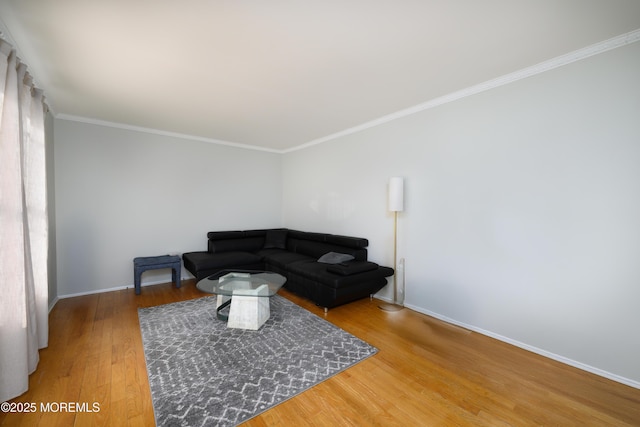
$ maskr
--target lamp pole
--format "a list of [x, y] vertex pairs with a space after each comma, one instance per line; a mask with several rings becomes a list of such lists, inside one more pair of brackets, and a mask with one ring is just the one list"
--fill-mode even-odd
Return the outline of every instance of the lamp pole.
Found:
[[394, 213], [394, 221], [393, 236], [394, 246], [393, 250], [394, 264], [393, 293], [393, 304], [381, 304], [379, 308], [386, 311], [398, 311], [403, 309], [402, 305], [397, 304], [398, 298], [398, 290], [397, 281], [398, 277], [397, 270], [397, 224], [398, 212], [403, 211], [404, 199], [404, 194], [403, 186], [404, 182], [402, 177], [392, 177], [389, 182], [389, 210]]

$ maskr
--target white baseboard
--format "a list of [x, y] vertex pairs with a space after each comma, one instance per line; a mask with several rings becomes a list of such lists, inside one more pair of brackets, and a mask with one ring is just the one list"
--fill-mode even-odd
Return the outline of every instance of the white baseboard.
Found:
[[393, 304], [393, 299], [387, 297], [383, 297], [377, 294], [372, 295], [377, 299], [386, 302], [384, 303]]
[[623, 377], [576, 361], [538, 348], [494, 333], [474, 326], [466, 324], [419, 307], [405, 304], [406, 307], [423, 314], [436, 318], [440, 320], [481, 334], [532, 352], [556, 361], [611, 380], [620, 383], [621, 383], [640, 390], [640, 382]]
[[[70, 294], [60, 295], [54, 300], [54, 305], [60, 299], [70, 298], [75, 297], [89, 295], [122, 290], [130, 289], [134, 289], [134, 284], [127, 284], [127, 285], [110, 288], [94, 290], [83, 292]], [[157, 284], [173, 283], [164, 279], [159, 280], [146, 282], [141, 283], [141, 288], [148, 286], [159, 285]], [[182, 277], [181, 280], [182, 281], [194, 278], [193, 276], [189, 277]], [[54, 307], [51, 305], [50, 309]]]
[[48, 311], [50, 313], [54, 307], [55, 305], [59, 300], [59, 298], [57, 297], [52, 300], [54, 301], [49, 302], [49, 306]]

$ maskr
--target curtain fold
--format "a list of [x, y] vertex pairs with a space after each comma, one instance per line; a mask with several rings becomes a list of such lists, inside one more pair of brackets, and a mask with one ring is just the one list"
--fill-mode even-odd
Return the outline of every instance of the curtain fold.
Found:
[[48, 221], [46, 183], [44, 120], [45, 103], [42, 92], [34, 87], [25, 65], [20, 62], [10, 44], [0, 39], [0, 287], [0, 403], [25, 393], [28, 388], [28, 376], [35, 371], [39, 360], [38, 349], [48, 346]]

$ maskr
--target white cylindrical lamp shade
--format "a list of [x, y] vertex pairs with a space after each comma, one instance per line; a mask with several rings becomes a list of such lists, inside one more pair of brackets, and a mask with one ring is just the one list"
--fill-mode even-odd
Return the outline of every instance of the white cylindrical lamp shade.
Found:
[[404, 182], [403, 177], [391, 177], [389, 181], [388, 203], [388, 207], [389, 211], [394, 212], [399, 212], [403, 211], [404, 199], [404, 191], [403, 187]]

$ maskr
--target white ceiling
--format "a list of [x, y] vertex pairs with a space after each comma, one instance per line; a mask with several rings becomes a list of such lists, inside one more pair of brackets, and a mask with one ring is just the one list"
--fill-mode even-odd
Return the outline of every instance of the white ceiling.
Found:
[[640, 28], [640, 1], [636, 0], [291, 0], [0, 0], [0, 15], [9, 39], [14, 42], [58, 117], [74, 117], [134, 126], [281, 151], [314, 141], [410, 107]]

